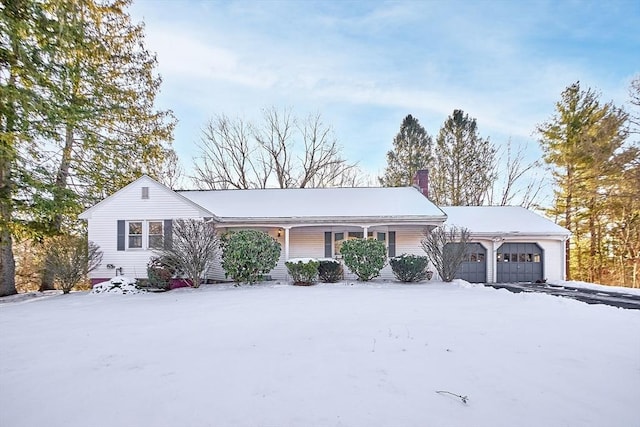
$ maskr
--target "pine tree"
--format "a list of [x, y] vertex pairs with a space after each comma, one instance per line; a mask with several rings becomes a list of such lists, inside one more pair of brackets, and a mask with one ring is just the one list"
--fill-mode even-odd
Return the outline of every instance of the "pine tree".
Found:
[[[143, 173], [155, 176], [160, 170], [171, 139], [174, 122], [170, 112], [156, 110], [154, 103], [161, 80], [154, 73], [156, 59], [144, 47], [144, 27], [133, 24], [126, 10], [131, 0], [0, 0], [0, 151], [0, 295], [15, 293], [13, 239], [17, 237], [41, 238], [78, 227], [74, 223], [77, 213]], [[42, 289], [52, 288], [52, 276], [45, 273]]]
[[418, 120], [411, 115], [407, 115], [403, 120], [398, 134], [395, 137], [393, 143], [393, 150], [387, 153], [387, 165], [383, 176], [379, 178], [380, 184], [386, 187], [391, 187], [408, 186], [412, 185], [414, 176], [418, 170], [429, 168], [433, 159], [432, 154], [433, 143], [431, 138], [420, 124]]
[[453, 114], [446, 119], [438, 134], [435, 147], [434, 166], [431, 173], [432, 195], [434, 203], [441, 205], [463, 206], [484, 204], [488, 197], [488, 193], [495, 179], [495, 162], [496, 150], [489, 140], [479, 136], [476, 121], [461, 110], [454, 110]]
[[609, 255], [606, 243], [609, 232], [607, 223], [612, 219], [607, 217], [608, 196], [616, 193], [620, 183], [620, 173], [625, 169], [625, 165], [636, 155], [623, 145], [627, 137], [626, 124], [629, 115], [611, 103], [601, 105], [598, 94], [590, 89], [583, 91], [578, 81], [564, 90], [561, 101], [556, 104], [556, 113], [551, 120], [537, 127], [544, 156], [544, 161], [551, 166], [554, 179], [557, 187], [554, 198], [554, 205], [548, 213], [560, 218], [559, 223], [572, 231], [572, 242], [566, 242], [567, 277], [577, 274], [577, 279], [595, 281], [601, 281], [605, 263]]
[[44, 93], [38, 88], [47, 68], [38, 42], [47, 38], [48, 20], [41, 4], [31, 0], [2, 0], [0, 4], [0, 85], [0, 296], [15, 294], [15, 262], [13, 254], [13, 243], [15, 235], [23, 235], [27, 229], [17, 212], [24, 212], [32, 207], [31, 214], [36, 215], [37, 205], [29, 206], [27, 189], [33, 189], [41, 187], [26, 167], [30, 156], [37, 156], [41, 146], [36, 136], [41, 131], [49, 113], [48, 105], [44, 100]]
[[[57, 209], [48, 226], [54, 234], [63, 232], [63, 220], [73, 223], [80, 211], [145, 172], [155, 177], [160, 170], [168, 149], [164, 144], [170, 142], [174, 125], [170, 112], [155, 110], [154, 103], [161, 81], [153, 72], [157, 60], [144, 47], [144, 34], [142, 25], [133, 24], [125, 10], [131, 0], [116, 0], [106, 3], [93, 0], [59, 0], [49, 3], [49, 13], [54, 16], [57, 32], [57, 49], [50, 53], [48, 60], [57, 66], [52, 70], [52, 102], [58, 107], [59, 115], [51, 142], [55, 149], [51, 156], [57, 159], [55, 169], [51, 171], [55, 178], [52, 198]], [[40, 290], [51, 289], [53, 280], [50, 270], [45, 268]]]

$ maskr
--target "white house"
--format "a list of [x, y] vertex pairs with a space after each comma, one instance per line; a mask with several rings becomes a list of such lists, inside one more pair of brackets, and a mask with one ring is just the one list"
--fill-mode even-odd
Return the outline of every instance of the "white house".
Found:
[[[511, 281], [529, 281], [564, 278], [563, 261], [563, 244], [569, 232], [527, 209], [509, 207], [479, 208], [468, 207], [438, 208], [427, 197], [427, 175], [423, 171], [415, 180], [420, 187], [378, 188], [336, 188], [173, 191], [147, 176], [141, 177], [81, 214], [80, 218], [88, 221], [88, 239], [99, 245], [103, 253], [103, 264], [90, 274], [93, 283], [107, 280], [117, 274], [146, 279], [146, 266], [155, 248], [161, 246], [172, 229], [172, 220], [182, 218], [197, 218], [212, 221], [219, 233], [234, 229], [256, 229], [264, 231], [279, 241], [282, 247], [280, 260], [270, 275], [274, 279], [285, 279], [287, 274], [284, 262], [290, 258], [309, 257], [339, 257], [339, 247], [343, 240], [368, 236], [385, 242], [390, 257], [405, 253], [424, 254], [420, 242], [425, 233], [445, 223], [448, 215], [456, 219], [456, 223], [472, 230], [474, 239], [484, 250], [469, 256], [460, 272], [460, 277], [480, 282]], [[494, 266], [502, 262], [506, 253], [518, 272], [517, 263], [528, 275], [507, 274]], [[207, 280], [226, 280], [218, 259], [207, 272]], [[503, 227], [508, 223], [475, 216], [511, 217], [513, 227]], [[532, 247], [502, 247], [502, 244], [537, 244], [540, 251], [534, 252]], [[388, 265], [381, 273], [382, 279], [394, 279]], [[484, 263], [484, 274], [478, 266]], [[519, 231], [523, 239], [513, 234]]]

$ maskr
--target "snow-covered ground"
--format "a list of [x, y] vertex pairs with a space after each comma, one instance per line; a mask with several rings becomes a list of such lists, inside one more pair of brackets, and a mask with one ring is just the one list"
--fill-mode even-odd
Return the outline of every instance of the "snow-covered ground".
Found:
[[[640, 312], [539, 294], [511, 292], [460, 283], [407, 285], [391, 283], [325, 284], [309, 287], [269, 284], [250, 286], [211, 285], [201, 288], [129, 295], [75, 293], [55, 296], [27, 303], [0, 304], [0, 426], [110, 426], [605, 426], [631, 426], [640, 425]], [[436, 391], [445, 391], [468, 398], [466, 403], [456, 396]]]

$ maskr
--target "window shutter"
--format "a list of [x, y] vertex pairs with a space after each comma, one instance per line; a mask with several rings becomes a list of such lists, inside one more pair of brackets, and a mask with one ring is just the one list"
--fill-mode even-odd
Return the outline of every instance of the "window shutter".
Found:
[[389, 231], [388, 234], [388, 256], [391, 257], [395, 257], [396, 255], [396, 241], [395, 236], [396, 238], [396, 232], [394, 231]]
[[125, 221], [123, 220], [117, 220], [117, 251], [124, 251], [125, 249], [125, 240], [126, 236], [125, 231]]
[[332, 256], [332, 232], [325, 232], [324, 235], [324, 254], [325, 258], [331, 258]]
[[164, 248], [167, 249], [171, 249], [172, 247], [172, 229], [173, 221], [170, 219], [166, 220], [164, 220]]

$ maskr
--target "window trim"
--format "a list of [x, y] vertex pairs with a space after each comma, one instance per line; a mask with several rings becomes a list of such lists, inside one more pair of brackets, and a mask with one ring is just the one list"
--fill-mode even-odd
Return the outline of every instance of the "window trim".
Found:
[[[136, 219], [132, 220], [125, 220], [125, 245], [124, 250], [129, 251], [154, 250], [163, 249], [165, 244], [165, 220], [159, 219], [155, 219], [143, 220]], [[161, 233], [152, 235], [155, 236], [160, 236], [162, 241], [162, 245], [157, 247], [150, 247], [150, 223], [160, 223], [161, 229]], [[130, 223], [141, 223], [142, 227], [140, 235], [130, 233]], [[130, 247], [130, 236], [141, 236], [141, 247]]]
[[[144, 227], [144, 221], [138, 220], [127, 220], [126, 223], [125, 231], [126, 229], [125, 248], [127, 250], [140, 250], [144, 249], [145, 244], [144, 243], [144, 236], [145, 232]], [[131, 234], [131, 225], [140, 223], [140, 234]], [[140, 246], [131, 247], [131, 237], [137, 237], [140, 236]]]
[[[323, 245], [325, 257], [330, 258], [339, 259], [343, 256], [336, 250], [343, 241], [364, 237], [356, 237], [360, 235], [364, 236], [364, 230], [355, 231], [333, 226], [331, 229], [324, 231]], [[395, 236], [396, 230], [389, 230], [388, 227], [375, 227], [374, 230], [367, 230], [367, 238], [372, 238], [384, 243], [387, 251], [387, 257], [392, 257], [389, 253], [389, 237], [391, 233]], [[391, 245], [395, 251], [395, 240], [392, 245]], [[336, 239], [337, 235], [341, 237], [340, 241]], [[327, 256], [329, 252], [329, 247], [331, 251], [331, 256]]]

